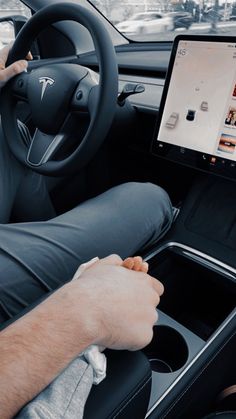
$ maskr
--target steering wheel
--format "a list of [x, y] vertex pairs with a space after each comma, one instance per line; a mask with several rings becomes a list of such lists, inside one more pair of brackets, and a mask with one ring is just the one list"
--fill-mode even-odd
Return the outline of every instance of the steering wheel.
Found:
[[[72, 3], [60, 3], [45, 7], [35, 14], [23, 27], [17, 37], [10, 53], [9, 64], [26, 56], [33, 42], [43, 29], [59, 21], [70, 20], [78, 22], [88, 29], [92, 37], [99, 63], [99, 76], [87, 68], [76, 64], [67, 63], [44, 65], [43, 60], [37, 60], [37, 68], [16, 77], [7, 84], [1, 93], [2, 106], [1, 113], [4, 133], [11, 151], [18, 161], [39, 173], [51, 176], [60, 176], [77, 171], [86, 165], [100, 147], [111, 125], [115, 113], [118, 93], [118, 73], [114, 48], [110, 36], [100, 20], [89, 10], [79, 5]], [[36, 129], [30, 145], [23, 144], [17, 122], [16, 109], [18, 101], [24, 101], [28, 103], [31, 113], [31, 117]], [[84, 121], [87, 117], [88, 122], [85, 134]]]

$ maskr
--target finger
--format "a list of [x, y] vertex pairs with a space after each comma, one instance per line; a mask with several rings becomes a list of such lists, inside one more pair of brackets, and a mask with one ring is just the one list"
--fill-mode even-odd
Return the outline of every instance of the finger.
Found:
[[143, 260], [140, 256], [136, 256], [132, 259], [134, 260], [134, 265], [133, 270], [138, 271], [140, 271], [142, 266]]
[[27, 65], [28, 65], [27, 61], [23, 60], [21, 60], [14, 63], [0, 72], [0, 81], [4, 84], [8, 82], [11, 78], [21, 73], [27, 69]]
[[149, 268], [149, 264], [147, 262], [143, 262], [141, 267], [141, 271], [145, 273], [148, 273]]
[[[14, 41], [13, 41], [6, 46], [0, 50], [0, 69], [4, 69], [9, 55], [9, 53], [14, 43]], [[26, 60], [31, 61], [29, 60], [33, 60], [33, 56], [32, 56], [31, 52], [29, 52], [26, 57]]]
[[26, 57], [26, 60], [30, 61], [33, 60], [33, 56], [32, 56], [31, 52], [29, 52]]
[[131, 257], [127, 258], [123, 261], [123, 262], [122, 266], [130, 270], [132, 270], [134, 266], [134, 259]]
[[164, 287], [162, 283], [160, 281], [153, 277], [149, 276], [150, 280], [151, 278], [152, 285], [154, 289], [158, 294], [159, 296], [163, 295], [164, 291]]

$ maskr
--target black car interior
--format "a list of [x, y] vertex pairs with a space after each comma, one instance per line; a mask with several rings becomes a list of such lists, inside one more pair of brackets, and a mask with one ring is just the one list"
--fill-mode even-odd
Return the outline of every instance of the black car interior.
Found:
[[[91, 29], [90, 14], [80, 6], [62, 4], [52, 7], [46, 26], [42, 12], [25, 25], [13, 47], [11, 60], [23, 57], [33, 43], [35, 60], [29, 66], [28, 74], [20, 76], [7, 86], [3, 95], [2, 119], [4, 131], [12, 151], [21, 162], [46, 175], [53, 202], [58, 214], [67, 210], [115, 185], [129, 181], [152, 182], [161, 186], [169, 193], [174, 207], [175, 218], [171, 229], [156, 245], [141, 252], [150, 265], [150, 274], [164, 282], [165, 290], [159, 308], [159, 318], [152, 342], [142, 352], [108, 352], [108, 378], [91, 391], [85, 411], [84, 419], [127, 418], [174, 418], [199, 419], [218, 409], [217, 398], [221, 391], [236, 383], [236, 364], [235, 360], [236, 340], [236, 167], [230, 159], [231, 151], [224, 157], [220, 156], [216, 166], [211, 164], [218, 154], [191, 150], [178, 144], [172, 145], [158, 138], [179, 42], [196, 41], [183, 36], [174, 43], [171, 59], [171, 43], [131, 43], [115, 47], [115, 56], [108, 36], [97, 36], [103, 25], [95, 18]], [[42, 91], [35, 87], [35, 80], [46, 75], [50, 78], [69, 78], [72, 84], [65, 87], [75, 89], [72, 107], [68, 97], [67, 109], [73, 116], [61, 134], [58, 127], [45, 124], [44, 118], [35, 118], [38, 111], [35, 101]], [[62, 19], [66, 9], [68, 16], [98, 33], [92, 34], [97, 50], [78, 54], [75, 37], [76, 26], [69, 27], [70, 22], [53, 24]], [[30, 151], [23, 148], [17, 138], [17, 117], [26, 123], [33, 137]], [[173, 136], [175, 125], [183, 122], [176, 115], [181, 109], [172, 109], [175, 113], [165, 130]], [[185, 123], [193, 124], [200, 112], [205, 118], [207, 105], [202, 103], [193, 119], [185, 119]], [[64, 110], [57, 108], [51, 119], [65, 118]], [[235, 39], [220, 37], [219, 43], [235, 43]], [[215, 39], [206, 36], [199, 41], [216, 43]], [[80, 105], [80, 95], [85, 96], [87, 103]], [[92, 89], [95, 93], [91, 100], [93, 110], [88, 99]], [[118, 89], [116, 84], [116, 62], [118, 66]], [[234, 140], [231, 144], [223, 143], [234, 150]], [[117, 103], [118, 91], [121, 99]], [[98, 88], [98, 72], [100, 77]]]

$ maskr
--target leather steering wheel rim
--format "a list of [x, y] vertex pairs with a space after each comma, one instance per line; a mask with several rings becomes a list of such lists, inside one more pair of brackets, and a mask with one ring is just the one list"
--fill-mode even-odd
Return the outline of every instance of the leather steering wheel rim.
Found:
[[[105, 27], [97, 16], [89, 10], [79, 5], [72, 3], [59, 3], [61, 4], [52, 5], [45, 7], [32, 16], [19, 33], [12, 48], [9, 59], [9, 64], [26, 56], [33, 42], [43, 29], [55, 23], [66, 20], [70, 20], [78, 22], [88, 29], [93, 40], [99, 63], [99, 85], [90, 91], [88, 99], [96, 104], [86, 133], [78, 146], [71, 154], [62, 160], [48, 160], [41, 164], [32, 164], [28, 161], [27, 156], [28, 149], [22, 143], [17, 123], [16, 110], [16, 95], [12, 94], [13, 88], [23, 83], [22, 76], [18, 76], [12, 81], [7, 84], [2, 91], [1, 98], [1, 108], [2, 124], [5, 136], [12, 153], [19, 162], [42, 174], [56, 176], [60, 176], [77, 171], [86, 165], [94, 155], [101, 145], [110, 127], [115, 114], [118, 91], [118, 72], [115, 53], [113, 45], [109, 35]], [[41, 70], [45, 67], [37, 67]], [[93, 95], [90, 94], [93, 90]]]

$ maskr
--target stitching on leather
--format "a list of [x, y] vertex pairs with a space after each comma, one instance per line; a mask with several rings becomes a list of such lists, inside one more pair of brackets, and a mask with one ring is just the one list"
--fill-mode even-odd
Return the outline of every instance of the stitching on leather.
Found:
[[141, 392], [144, 387], [148, 384], [152, 377], [149, 377], [149, 379], [145, 381], [145, 383], [140, 387], [139, 388], [133, 395], [132, 397], [128, 399], [128, 400], [119, 410], [114, 416], [112, 416], [113, 419], [117, 418], [119, 414], [123, 411], [135, 397]]
[[145, 380], [144, 384], [140, 387], [139, 388], [133, 395], [132, 397], [128, 399], [128, 400], [119, 410], [115, 415], [111, 416], [112, 418], [113, 419], [117, 418], [118, 416], [129, 404], [142, 390], [150, 381], [152, 378], [153, 377], [149, 376], [148, 380]]
[[160, 419], [164, 418], [163, 419], [167, 417], [167, 416], [180, 400], [188, 391], [199, 378], [208, 367], [214, 360], [217, 356], [224, 348], [227, 344], [236, 334], [236, 332], [235, 332], [231, 335], [230, 335], [228, 339], [224, 343], [217, 351], [211, 360], [209, 360], [207, 364], [200, 370], [196, 377], [194, 377], [194, 378], [185, 390], [181, 392], [177, 399], [175, 400], [169, 408], [166, 413], [163, 414], [160, 418]]

